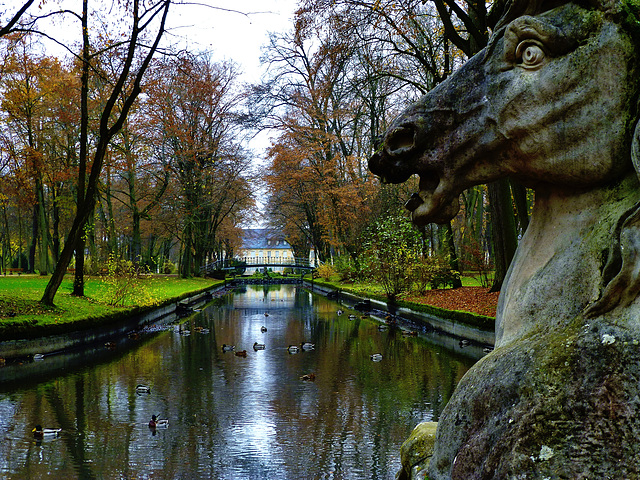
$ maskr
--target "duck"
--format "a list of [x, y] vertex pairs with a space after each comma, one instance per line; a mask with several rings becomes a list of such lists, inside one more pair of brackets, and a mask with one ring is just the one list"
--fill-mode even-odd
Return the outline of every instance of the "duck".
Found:
[[148, 424], [149, 428], [158, 428], [156, 427], [164, 428], [168, 427], [169, 422], [168, 419], [158, 419], [157, 415], [152, 415], [151, 419]]
[[416, 331], [410, 331], [406, 330], [402, 332], [402, 335], [406, 337], [413, 336], [417, 336], [418, 334], [418, 332]]
[[310, 373], [301, 376], [300, 379], [304, 381], [315, 381], [315, 377], [316, 377], [315, 373]]
[[464, 347], [470, 345], [470, 341], [466, 339], [461, 339], [459, 343], [460, 347]]
[[337, 311], [337, 315], [339, 316], [343, 314], [344, 313], [342, 309], [338, 309]]
[[387, 326], [389, 325], [381, 324], [379, 325], [378, 325], [377, 329], [382, 332], [387, 331], [388, 331], [389, 327]]
[[148, 385], [142, 384], [138, 384], [136, 387], [136, 393], [141, 394], [147, 393], [148, 395], [150, 392], [150, 388]]
[[377, 362], [381, 361], [383, 357], [382, 354], [378, 353], [376, 353], [371, 355], [370, 354], [370, 359], [375, 362]]
[[289, 345], [288, 350], [289, 353], [298, 353], [300, 349], [298, 346], [294, 345]]
[[257, 342], [254, 342], [253, 347], [253, 349], [257, 351], [258, 350], [263, 350], [266, 348], [265, 344], [261, 344]]
[[308, 342], [302, 342], [300, 346], [302, 350], [311, 350], [315, 349], [315, 344]]
[[491, 347], [485, 347], [483, 350], [483, 352], [488, 354], [489, 353], [493, 351], [495, 349]]
[[236, 348], [235, 347], [234, 345], [223, 344], [222, 346], [222, 350], [223, 352], [232, 351]]
[[247, 352], [246, 350], [242, 350], [242, 351], [235, 352], [235, 355], [239, 357], [247, 357]]
[[43, 360], [45, 355], [37, 353], [39, 354], [34, 354], [33, 359], [35, 361]]
[[269, 315], [269, 313], [265, 312], [264, 315], [266, 317], [270, 316]]
[[267, 332], [267, 327], [263, 326], [261, 328], [261, 332], [263, 333]]
[[32, 431], [35, 438], [56, 437], [58, 436], [62, 429], [60, 428], [44, 428], [38, 423]]
[[354, 320], [356, 319], [356, 315], [352, 314], [351, 314], [348, 316], [349, 320]]

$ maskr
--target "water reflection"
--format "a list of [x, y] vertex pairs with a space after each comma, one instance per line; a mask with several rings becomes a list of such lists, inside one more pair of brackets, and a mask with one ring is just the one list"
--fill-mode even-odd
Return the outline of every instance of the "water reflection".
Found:
[[[352, 311], [293, 286], [249, 287], [220, 299], [187, 320], [182, 329], [143, 336], [137, 345], [114, 359], [35, 384], [0, 393], [0, 476], [11, 478], [102, 478], [329, 479], [349, 478], [392, 479], [399, 468], [399, 447], [419, 421], [436, 420], [458, 381], [473, 361], [431, 344], [426, 336], [404, 338], [399, 333], [379, 331], [373, 319], [347, 318]], [[38, 423], [46, 427], [62, 427], [61, 437], [36, 442], [30, 431]], [[152, 414], [169, 419], [169, 428], [152, 430], [147, 426]], [[287, 346], [312, 341], [316, 349], [291, 354]], [[222, 350], [222, 344], [235, 344], [235, 351], [247, 350], [246, 358]], [[136, 393], [136, 385], [143, 383], [150, 386], [150, 393]], [[374, 362], [369, 358], [372, 353], [382, 353], [383, 361]], [[253, 351], [254, 342], [265, 343], [265, 350]], [[315, 373], [315, 381], [301, 380], [302, 375]], [[340, 307], [346, 310], [341, 317], [335, 313]]]

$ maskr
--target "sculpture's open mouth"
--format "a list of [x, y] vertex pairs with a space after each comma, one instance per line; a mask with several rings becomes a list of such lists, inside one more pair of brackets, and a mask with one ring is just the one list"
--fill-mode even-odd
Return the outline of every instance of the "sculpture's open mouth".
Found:
[[437, 223], [441, 224], [446, 223], [456, 216], [459, 210], [459, 204], [457, 196], [451, 199], [446, 195], [446, 191], [437, 174], [433, 174], [426, 175], [424, 174], [420, 175], [419, 193], [413, 193], [409, 200], [405, 204], [405, 208], [411, 212], [412, 222], [418, 225], [425, 225], [429, 223]]

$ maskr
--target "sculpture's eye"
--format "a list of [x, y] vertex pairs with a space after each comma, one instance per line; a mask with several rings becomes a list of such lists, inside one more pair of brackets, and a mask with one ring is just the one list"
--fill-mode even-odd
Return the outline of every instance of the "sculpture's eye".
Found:
[[515, 58], [520, 66], [527, 69], [537, 69], [545, 63], [547, 57], [543, 48], [540, 43], [529, 39], [519, 43], [516, 49]]

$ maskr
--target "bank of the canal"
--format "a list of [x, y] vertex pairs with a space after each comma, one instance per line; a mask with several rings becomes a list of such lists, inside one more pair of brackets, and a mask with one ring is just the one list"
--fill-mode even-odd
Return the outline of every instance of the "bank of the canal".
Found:
[[372, 308], [400, 317], [415, 323], [421, 324], [428, 328], [463, 340], [467, 340], [489, 347], [493, 347], [495, 336], [495, 318], [463, 311], [448, 310], [432, 306], [403, 301], [399, 301], [392, 303], [381, 297], [371, 296], [365, 297], [352, 292], [347, 289], [338, 289], [332, 284], [315, 280], [305, 280], [304, 284], [306, 288], [337, 300], [343, 301], [355, 306], [364, 302], [370, 304]]
[[148, 324], [160, 322], [172, 322], [178, 317], [190, 312], [195, 305], [204, 303], [212, 299], [215, 294], [225, 289], [225, 281], [214, 281], [206, 287], [168, 298], [149, 306], [124, 308], [99, 316], [88, 316], [72, 322], [61, 324], [27, 325], [17, 322], [12, 330], [11, 323], [4, 326], [0, 340], [0, 357], [3, 363], [15, 359], [37, 355], [49, 355], [94, 344], [103, 344], [123, 336], [132, 331]]

